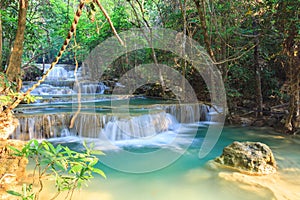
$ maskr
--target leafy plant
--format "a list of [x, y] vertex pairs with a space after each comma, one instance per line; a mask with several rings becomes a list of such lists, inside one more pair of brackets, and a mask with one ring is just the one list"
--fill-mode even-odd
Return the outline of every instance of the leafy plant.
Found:
[[[43, 177], [54, 176], [57, 193], [50, 199], [55, 199], [64, 191], [68, 191], [65, 199], [72, 199], [73, 193], [76, 188], [79, 188], [88, 181], [94, 178], [93, 173], [97, 173], [106, 179], [106, 177], [103, 171], [96, 167], [98, 159], [95, 154], [103, 155], [103, 153], [98, 151], [98, 152], [92, 150], [93, 146], [88, 147], [84, 142], [85, 152], [77, 152], [70, 149], [66, 146], [58, 145], [55, 147], [49, 142], [43, 140], [40, 144], [37, 140], [33, 139], [26, 144], [21, 151], [11, 146], [15, 153], [16, 156], [24, 156], [32, 159], [35, 163], [34, 174], [32, 182], [29, 186], [23, 185], [22, 193], [14, 191], [7, 191], [7, 192], [24, 200], [39, 199], [39, 195], [43, 188]], [[33, 188], [36, 182], [36, 177], [37, 175], [38, 188]]]
[[19, 197], [23, 200], [33, 200], [35, 199], [35, 195], [32, 191], [32, 184], [28, 185], [27, 184], [23, 184], [22, 189], [22, 193], [21, 193], [14, 191], [11, 190], [7, 191], [9, 194]]
[[[11, 104], [17, 98], [24, 94], [21, 92], [16, 92], [16, 87], [14, 83], [8, 80], [7, 75], [1, 72], [0, 73], [0, 108]], [[39, 99], [41, 99], [41, 97], [39, 97], [31, 95], [27, 95], [24, 100], [24, 102], [29, 103], [31, 103], [36, 101]]]
[[[11, 90], [9, 90], [9, 92], [5, 95], [0, 95], [0, 107], [3, 107], [8, 105], [14, 102], [13, 101], [13, 100], [22, 95], [24, 94], [20, 92], [15, 92]], [[24, 102], [29, 103], [27, 104], [32, 103], [38, 100], [38, 99], [42, 99], [42, 97], [39, 97], [31, 95], [27, 95], [24, 100]]]

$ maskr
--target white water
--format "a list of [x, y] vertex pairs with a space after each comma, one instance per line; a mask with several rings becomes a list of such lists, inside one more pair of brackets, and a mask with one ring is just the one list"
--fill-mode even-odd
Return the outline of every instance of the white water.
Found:
[[[122, 112], [113, 114], [109, 112], [107, 113], [86, 112], [82, 112], [76, 117], [73, 129], [69, 128], [70, 122], [73, 115], [69, 112], [63, 112], [62, 109], [54, 108], [41, 108], [39, 112], [39, 105], [31, 108], [26, 112], [32, 113], [28, 115], [17, 114], [20, 124], [15, 131], [12, 138], [17, 139], [48, 138], [68, 136], [76, 136], [94, 138], [98, 138], [103, 134], [111, 140], [119, 140], [148, 137], [154, 135], [170, 130], [176, 130], [184, 123], [193, 123], [206, 120], [210, 118], [208, 106], [196, 104], [185, 104], [181, 105], [173, 104], [168, 105], [158, 104], [153, 107], [145, 105], [147, 109], [144, 109], [142, 105], [131, 106], [134, 112], [139, 111], [135, 114], [129, 115], [125, 115]], [[59, 104], [54, 104], [58, 107], [59, 107]], [[40, 114], [44, 112], [48, 112], [45, 114]], [[143, 102], [143, 98], [139, 101]], [[47, 107], [51, 106], [50, 103]]]
[[[54, 95], [71, 94], [75, 94], [79, 91], [76, 86], [75, 81], [74, 68], [66, 65], [62, 65], [58, 64], [52, 70], [47, 77], [44, 83], [37, 87], [32, 93], [34, 95]], [[86, 94], [103, 94], [106, 89], [109, 89], [102, 83], [89, 80], [87, 77], [82, 76], [80, 69], [77, 73], [79, 84], [80, 82], [80, 92]], [[26, 91], [33, 83], [25, 83], [21, 91]], [[50, 64], [45, 64], [45, 71], [49, 69]]]
[[[69, 73], [66, 69], [65, 71], [64, 67], [60, 66], [56, 65], [48, 75], [46, 79], [49, 80], [57, 81], [61, 80], [65, 80], [69, 79], [72, 73], [73, 72]], [[47, 65], [46, 69], [47, 71], [50, 66], [48, 67]]]
[[80, 84], [80, 91], [75, 85], [74, 90], [76, 93], [80, 92], [84, 94], [103, 94], [106, 89], [108, 89], [109, 88], [102, 83], [100, 82], [82, 82], [78, 83]]
[[176, 119], [172, 115], [162, 112], [161, 113], [148, 115], [143, 115], [127, 119], [118, 118], [116, 117], [112, 120], [108, 122], [102, 130], [101, 134], [105, 135], [108, 139], [112, 141], [123, 140], [127, 140], [137, 138], [144, 138], [151, 137], [168, 130], [172, 130], [176, 129], [180, 126]]

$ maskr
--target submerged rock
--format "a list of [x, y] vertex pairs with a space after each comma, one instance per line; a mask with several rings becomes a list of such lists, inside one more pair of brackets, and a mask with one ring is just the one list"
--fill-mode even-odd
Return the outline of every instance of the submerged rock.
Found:
[[258, 142], [234, 142], [228, 146], [224, 148], [222, 155], [214, 160], [214, 162], [221, 166], [231, 168], [247, 174], [254, 175], [265, 175], [275, 173], [277, 170], [276, 162], [272, 152], [270, 148], [265, 144]]

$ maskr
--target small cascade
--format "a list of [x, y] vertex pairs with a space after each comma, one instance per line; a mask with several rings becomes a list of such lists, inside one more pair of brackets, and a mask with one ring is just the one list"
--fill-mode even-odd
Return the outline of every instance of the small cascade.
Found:
[[[106, 88], [107, 90], [107, 86], [104, 83], [100, 82], [80, 82], [80, 91], [83, 94], [103, 94], [105, 90]], [[74, 89], [76, 93], [79, 92], [79, 91], [78, 87], [74, 87]]]
[[[74, 92], [71, 88], [62, 86], [62, 87], [55, 86], [48, 84], [43, 84], [31, 92], [32, 95], [58, 95], [69, 94], [73, 94]], [[22, 91], [24, 91], [24, 92], [32, 85], [26, 85], [28, 84], [24, 85]]]
[[[100, 82], [92, 81], [88, 80], [82, 73], [83, 73], [80, 67], [77, 73], [78, 79], [80, 86], [80, 90], [76, 87], [75, 80], [74, 70], [74, 66], [58, 64], [52, 70], [49, 74], [44, 82], [32, 92], [33, 95], [37, 95], [41, 96], [45, 95], [49, 96], [50, 95], [70, 95], [78, 93], [79, 91], [83, 94], [103, 94], [107, 87], [104, 83]], [[28, 90], [35, 82], [24, 82], [22, 90], [24, 92]], [[45, 64], [45, 70], [50, 69], [50, 64]], [[55, 99], [59, 102], [61, 100]], [[43, 66], [39, 66], [40, 68]]]
[[106, 125], [104, 129], [102, 130], [102, 134], [106, 136], [109, 140], [113, 141], [144, 138], [154, 136], [162, 132], [172, 129], [177, 129], [174, 127], [179, 126], [177, 121], [171, 115], [167, 113], [161, 112], [162, 113], [143, 115], [127, 119], [114, 119], [113, 121], [109, 121]]
[[79, 114], [75, 121], [75, 129], [71, 131], [76, 133], [76, 135], [83, 137], [98, 138], [101, 134], [107, 138], [111, 140], [120, 140], [136, 138], [146, 137], [160, 133], [164, 131], [176, 129], [179, 125], [175, 118], [171, 115], [164, 112], [153, 114], [148, 114], [137, 116], [125, 117], [121, 115], [119, 116], [106, 115], [94, 114]]
[[201, 104], [174, 104], [170, 105], [167, 105], [163, 106], [163, 108], [166, 112], [171, 114], [172, 115], [181, 123], [192, 123], [200, 121], [209, 121], [210, 119], [209, 112], [209, 108], [207, 105]]
[[[28, 115], [22, 114], [17, 115], [20, 123], [12, 137], [14, 139], [28, 140], [33, 138], [37, 139], [70, 136], [76, 136], [94, 138], [98, 138], [102, 136], [114, 141], [119, 140], [150, 137], [169, 130], [176, 130], [180, 127], [180, 123], [192, 123], [202, 121], [208, 121], [210, 116], [208, 106], [199, 104], [184, 104], [180, 105], [176, 104], [159, 104], [159, 105], [144, 107], [137, 106], [133, 111], [134, 115], [125, 115], [121, 113], [114, 113], [114, 116], [110, 113], [97, 112], [89, 113], [81, 113], [77, 116], [73, 129], [68, 128], [73, 114], [67, 113], [56, 113]], [[147, 107], [148, 113], [144, 111]], [[134, 111], [142, 111], [142, 113], [136, 112]]]
[[27, 140], [35, 138], [36, 139], [48, 138], [55, 137], [60, 137], [63, 131], [61, 131], [65, 129], [69, 126], [70, 120], [70, 115], [65, 113], [61, 113], [57, 114], [53, 114], [35, 115], [19, 115], [17, 116], [20, 125], [17, 127], [14, 133], [11, 137], [13, 138], [11, 139]]
[[179, 125], [174, 116], [164, 112], [153, 114], [148, 114], [137, 116], [128, 117], [107, 115], [100, 114], [84, 113], [79, 114], [75, 121], [75, 125], [73, 129], [68, 129], [69, 124], [71, 117], [69, 114], [51, 114], [30, 116], [26, 115], [19, 115], [18, 117], [20, 124], [17, 128], [12, 136], [13, 139], [28, 140], [33, 138], [40, 139], [44, 138], [61, 137], [73, 135], [92, 138], [98, 138], [101, 134], [111, 140], [120, 140], [134, 138], [148, 137], [169, 130], [175, 130]]
[[61, 80], [66, 80], [70, 78], [70, 76], [68, 75], [72, 74], [68, 72], [64, 67], [60, 66], [55, 66], [49, 74], [46, 79], [49, 80], [56, 80], [54, 81]]
[[106, 115], [97, 114], [93, 113], [82, 113], [78, 115], [75, 121], [74, 128], [70, 131], [75, 135], [77, 135], [82, 137], [97, 138], [99, 137], [100, 130], [104, 128], [106, 122]]

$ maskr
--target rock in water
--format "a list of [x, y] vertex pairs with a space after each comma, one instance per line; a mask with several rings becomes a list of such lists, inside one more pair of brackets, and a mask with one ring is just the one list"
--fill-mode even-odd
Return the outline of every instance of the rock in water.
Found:
[[254, 175], [265, 175], [275, 173], [277, 170], [276, 162], [272, 152], [270, 148], [265, 144], [258, 142], [234, 142], [226, 147], [225, 147], [221, 156], [216, 158], [214, 161], [219, 165], [237, 170], [243, 173]]

